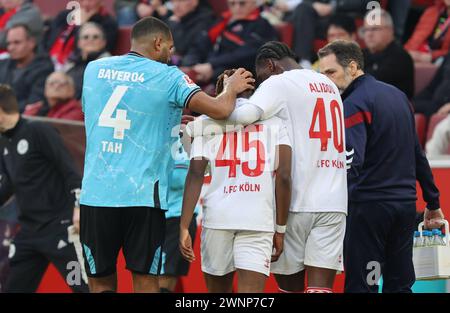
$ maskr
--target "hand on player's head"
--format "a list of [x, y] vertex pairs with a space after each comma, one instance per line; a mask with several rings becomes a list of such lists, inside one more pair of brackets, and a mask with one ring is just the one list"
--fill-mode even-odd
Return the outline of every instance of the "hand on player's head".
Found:
[[237, 95], [247, 90], [254, 90], [255, 88], [254, 83], [255, 85], [255, 80], [252, 73], [248, 71], [243, 68], [239, 68], [230, 76], [225, 74], [223, 77], [223, 83], [224, 89], [229, 89]]
[[[225, 78], [227, 78], [233, 75], [236, 71], [236, 69], [228, 69], [230, 70], [225, 70], [218, 78], [216, 86], [216, 94], [219, 95], [224, 89]], [[237, 95], [238, 97], [245, 98], [249, 98], [253, 93], [254, 89], [248, 89], [243, 92]]]

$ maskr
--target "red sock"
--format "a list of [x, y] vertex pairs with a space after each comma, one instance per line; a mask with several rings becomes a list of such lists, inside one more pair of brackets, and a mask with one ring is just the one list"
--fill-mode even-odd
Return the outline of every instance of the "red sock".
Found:
[[305, 293], [333, 293], [332, 289], [328, 288], [318, 287], [307, 287]]

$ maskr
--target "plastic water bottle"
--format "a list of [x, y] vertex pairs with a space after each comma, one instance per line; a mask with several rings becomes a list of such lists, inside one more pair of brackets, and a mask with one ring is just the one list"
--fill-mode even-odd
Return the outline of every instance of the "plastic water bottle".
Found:
[[433, 236], [431, 231], [423, 231], [424, 240], [423, 245], [425, 247], [429, 247], [433, 245]]
[[440, 240], [440, 234], [439, 236], [440, 230], [436, 229], [433, 229], [432, 232], [432, 245], [435, 246], [441, 245]]
[[440, 234], [442, 245], [446, 246], [446, 236], [441, 230], [441, 234]]
[[433, 244], [437, 246], [445, 246], [445, 241], [441, 231], [442, 230], [436, 229], [434, 230], [433, 231]]
[[420, 231], [419, 233], [419, 237], [417, 239], [416, 243], [416, 247], [424, 247], [425, 245], [425, 231], [422, 231], [421, 235], [423, 236], [420, 236]]
[[420, 233], [419, 231], [415, 231], [414, 234], [413, 247], [418, 247], [421, 245], [419, 245], [421, 240]]

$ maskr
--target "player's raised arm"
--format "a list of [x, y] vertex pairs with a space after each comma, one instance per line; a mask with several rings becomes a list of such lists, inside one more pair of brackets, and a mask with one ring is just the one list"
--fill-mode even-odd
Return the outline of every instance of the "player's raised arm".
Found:
[[[243, 127], [241, 126], [247, 126], [261, 119], [263, 112], [260, 108], [255, 105], [248, 103], [246, 104], [234, 109], [230, 116], [225, 120], [219, 120], [204, 116], [189, 123], [186, 127], [185, 131], [188, 136], [193, 138], [201, 136], [216, 134], [221, 134], [226, 132], [237, 131]], [[225, 90], [226, 85], [230, 83], [230, 79], [227, 77], [233, 77], [236, 71], [234, 70], [226, 70], [223, 74], [219, 76], [216, 88], [216, 94], [222, 94]], [[253, 91], [253, 88], [244, 89], [244, 93], [238, 94], [238, 97], [248, 98]]]
[[221, 120], [227, 119], [234, 110], [237, 95], [242, 92], [249, 89], [254, 89], [254, 81], [252, 74], [241, 67], [231, 76], [225, 78], [224, 89], [216, 98], [210, 96], [203, 92], [196, 93], [189, 102], [189, 110], [206, 115], [214, 119]]

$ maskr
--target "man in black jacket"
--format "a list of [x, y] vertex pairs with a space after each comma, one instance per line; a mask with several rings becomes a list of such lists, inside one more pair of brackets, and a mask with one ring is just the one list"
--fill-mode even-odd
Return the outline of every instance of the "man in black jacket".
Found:
[[44, 95], [45, 81], [48, 75], [53, 72], [53, 65], [50, 59], [47, 55], [36, 52], [36, 40], [32, 35], [27, 25], [21, 24], [14, 26], [8, 30], [7, 35], [8, 51], [10, 55], [10, 59], [0, 61], [0, 83], [10, 85], [16, 93], [20, 112], [24, 111], [26, 105], [35, 103], [44, 100]]
[[182, 58], [188, 51], [198, 36], [203, 31], [209, 29], [214, 22], [215, 18], [213, 12], [208, 7], [200, 5], [199, 0], [172, 0], [173, 9], [172, 7], [173, 15], [164, 17], [163, 20], [167, 22], [172, 32], [175, 46], [175, 52], [172, 58], [172, 63], [176, 65], [180, 64]]
[[[6, 286], [6, 292], [35, 292], [50, 262], [54, 264], [67, 282], [73, 281], [72, 289], [77, 292], [87, 292], [87, 286], [83, 280], [82, 267], [78, 260], [74, 245], [69, 240], [68, 226], [72, 225], [72, 219], [74, 212], [74, 207], [78, 207], [77, 200], [81, 183], [81, 178], [75, 167], [74, 163], [55, 129], [41, 122], [32, 122], [22, 119], [19, 114], [17, 101], [11, 88], [6, 85], [0, 85], [0, 131], [2, 135], [0, 141], [1, 158], [0, 163], [0, 204], [3, 204], [15, 193], [19, 210], [18, 220], [21, 228], [11, 244], [9, 254], [11, 271]], [[77, 274], [71, 271], [78, 270]], [[69, 275], [74, 275], [71, 280]]]
[[370, 15], [366, 16], [363, 29], [365, 43], [367, 48], [363, 50], [365, 62], [365, 72], [372, 75], [378, 80], [392, 85], [398, 88], [406, 94], [410, 100], [414, 95], [414, 64], [412, 59], [408, 52], [399, 44], [395, 41], [394, 28], [394, 24], [392, 18], [388, 12], [381, 10], [381, 17], [379, 25], [371, 25], [370, 20]]
[[348, 187], [349, 199], [346, 236], [344, 246], [344, 264], [346, 275], [345, 292], [355, 293], [378, 292], [379, 277], [383, 276], [383, 292], [394, 293], [409, 293], [415, 280], [415, 274], [412, 260], [413, 238], [412, 234], [416, 228], [416, 180], [420, 182], [427, 207], [424, 214], [425, 228], [433, 229], [441, 226], [444, 216], [440, 208], [439, 191], [435, 184], [429, 164], [424, 153], [419, 144], [415, 128], [414, 117], [410, 103], [404, 93], [392, 86], [376, 80], [373, 76], [364, 73], [363, 53], [356, 43], [345, 41], [335, 41], [319, 51], [321, 72], [330, 77], [340, 90], [344, 104], [346, 147], [352, 161], [348, 173]]
[[192, 66], [196, 74], [195, 80], [200, 83], [207, 83], [216, 78], [226, 69], [243, 67], [250, 70], [254, 68], [254, 61], [258, 48], [268, 41], [275, 40], [277, 36], [276, 32], [272, 26], [261, 16], [256, 0], [230, 0], [228, 3], [230, 11], [224, 14], [223, 18], [207, 32], [202, 32], [182, 60], [182, 66]]
[[349, 14], [354, 17], [364, 15], [370, 0], [322, 0], [318, 1], [314, 0], [304, 0], [301, 4], [297, 6], [289, 20], [294, 26], [294, 44], [293, 49], [301, 61], [301, 65], [306, 68], [310, 67], [314, 57], [313, 44], [316, 37], [320, 37], [325, 38], [326, 31], [329, 19], [334, 14]]

